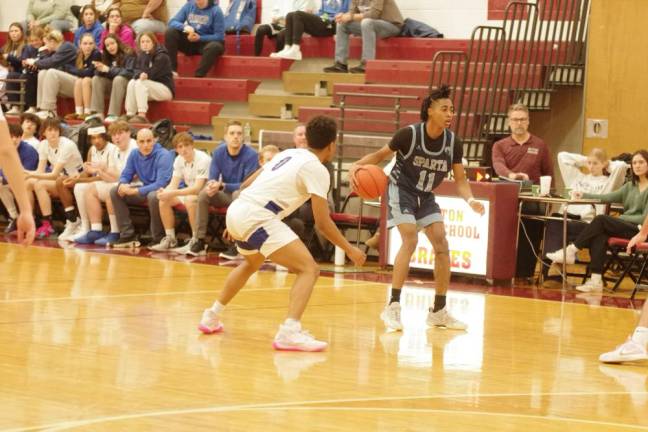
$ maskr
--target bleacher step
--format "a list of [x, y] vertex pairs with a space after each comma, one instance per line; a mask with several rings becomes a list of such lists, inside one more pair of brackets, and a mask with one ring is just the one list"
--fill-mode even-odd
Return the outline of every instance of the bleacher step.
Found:
[[333, 98], [329, 96], [320, 97], [316, 96], [294, 95], [268, 94], [251, 94], [248, 99], [249, 103], [249, 110], [252, 115], [285, 118], [297, 117], [301, 106], [315, 106], [328, 107], [332, 105]]
[[[293, 62], [292, 60], [279, 59], [267, 57], [239, 56], [224, 55], [218, 59], [207, 75], [210, 77], [225, 78], [270, 79], [281, 79], [282, 72], [289, 69]], [[186, 56], [178, 53], [178, 72], [180, 76], [192, 77], [200, 61], [200, 56]]]
[[246, 101], [249, 94], [253, 93], [260, 84], [260, 80], [240, 79], [214, 78], [204, 78], [180, 77], [175, 79], [176, 94], [176, 98], [181, 99], [216, 101]]
[[315, 95], [316, 86], [321, 89], [326, 88], [326, 95], [332, 94], [334, 88], [334, 84], [341, 83], [352, 83], [361, 84], [365, 82], [365, 74], [335, 73], [313, 72], [297, 72], [287, 71], [282, 74], [283, 79], [284, 91], [291, 93]]

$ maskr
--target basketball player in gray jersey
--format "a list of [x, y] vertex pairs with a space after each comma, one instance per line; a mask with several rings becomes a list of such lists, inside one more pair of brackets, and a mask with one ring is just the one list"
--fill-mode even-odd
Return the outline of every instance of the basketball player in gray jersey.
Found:
[[435, 277], [436, 285], [434, 305], [430, 310], [427, 320], [428, 325], [460, 330], [466, 330], [466, 325], [449, 314], [446, 307], [446, 294], [450, 279], [450, 267], [449, 250], [441, 211], [435, 200], [434, 190], [452, 170], [459, 196], [468, 202], [473, 211], [484, 215], [484, 206], [474, 199], [462, 165], [463, 147], [461, 142], [449, 128], [454, 116], [454, 109], [448, 86], [444, 85], [433, 91], [424, 99], [421, 110], [421, 122], [398, 130], [388, 145], [362, 158], [351, 167], [350, 179], [359, 166], [367, 164], [377, 164], [396, 154], [396, 162], [389, 177], [388, 192], [389, 218], [388, 227], [397, 227], [403, 241], [395, 260], [392, 279], [391, 299], [380, 316], [390, 330], [402, 330], [400, 298], [401, 290], [409, 271], [410, 259], [417, 245], [418, 231], [423, 230], [432, 244], [435, 254]]

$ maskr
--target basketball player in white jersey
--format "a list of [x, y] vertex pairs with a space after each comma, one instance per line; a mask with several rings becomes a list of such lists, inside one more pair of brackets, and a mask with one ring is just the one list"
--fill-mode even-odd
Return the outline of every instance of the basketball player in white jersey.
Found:
[[274, 262], [287, 268], [297, 275], [291, 291], [287, 319], [280, 325], [272, 346], [278, 350], [301, 351], [322, 351], [328, 346], [327, 342], [317, 340], [307, 332], [302, 330], [300, 320], [319, 274], [319, 269], [309, 251], [297, 235], [281, 220], [311, 198], [316, 228], [332, 243], [342, 248], [353, 262], [360, 267], [365, 261], [366, 255], [347, 241], [330, 218], [327, 198], [330, 182], [329, 174], [323, 163], [333, 160], [336, 150], [337, 127], [334, 120], [324, 116], [317, 116], [308, 123], [306, 130], [308, 149], [292, 149], [281, 152], [244, 182], [240, 196], [229, 206], [226, 218], [227, 230], [245, 260], [228, 276], [218, 299], [211, 308], [204, 311], [199, 328], [205, 334], [221, 332], [223, 328], [220, 318], [224, 308], [245, 284], [251, 275], [257, 271], [267, 257]]
[[33, 242], [35, 234], [35, 225], [32, 213], [32, 208], [25, 184], [23, 168], [10, 136], [7, 123], [0, 107], [0, 167], [11, 188], [20, 211], [17, 221], [17, 234], [19, 242], [28, 245]]

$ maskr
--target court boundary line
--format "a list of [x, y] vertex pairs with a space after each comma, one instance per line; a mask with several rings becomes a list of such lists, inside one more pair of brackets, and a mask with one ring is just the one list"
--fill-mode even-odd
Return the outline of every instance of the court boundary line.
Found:
[[[409, 401], [431, 399], [437, 399], [492, 398], [546, 396], [579, 396], [648, 395], [648, 391], [642, 392], [619, 392], [549, 392], [527, 393], [487, 393], [449, 394], [410, 396], [392, 396], [380, 397], [314, 400], [252, 404], [242, 404], [214, 407], [190, 408], [171, 410], [163, 410], [111, 416], [104, 416], [81, 420], [66, 421], [23, 428], [4, 429], [5, 432], [29, 432], [39, 430], [44, 430], [52, 432], [73, 428], [109, 422], [155, 417], [241, 411], [286, 410], [330, 410], [334, 409], [361, 410], [390, 410], [390, 408], [368, 407], [332, 407], [304, 406], [312, 405], [366, 402]], [[623, 423], [610, 423], [591, 420], [556, 417], [535, 416], [527, 414], [501, 413], [489, 412], [453, 410], [437, 410], [441, 412], [450, 412], [460, 414], [472, 413], [476, 414], [498, 416], [518, 416], [537, 419], [561, 420], [581, 423], [623, 426], [643, 430], [648, 430], [648, 426], [627, 425]], [[413, 412], [436, 411], [435, 409], [391, 408], [395, 410], [412, 410]]]

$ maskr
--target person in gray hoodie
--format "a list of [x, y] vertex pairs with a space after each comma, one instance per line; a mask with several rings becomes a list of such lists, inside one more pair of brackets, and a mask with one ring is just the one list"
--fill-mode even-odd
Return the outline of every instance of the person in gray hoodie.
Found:
[[154, 33], [144, 32], [138, 38], [139, 51], [135, 64], [133, 78], [128, 85], [126, 95], [126, 114], [130, 123], [149, 123], [146, 115], [148, 111], [148, 100], [167, 101], [173, 98], [175, 90], [172, 72], [171, 60], [165, 47], [158, 42]]

